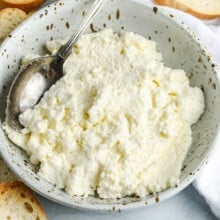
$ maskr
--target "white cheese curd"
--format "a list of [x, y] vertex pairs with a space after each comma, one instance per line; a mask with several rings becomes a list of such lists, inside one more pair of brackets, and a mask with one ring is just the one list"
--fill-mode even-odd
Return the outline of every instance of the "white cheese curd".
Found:
[[[73, 48], [72, 53], [64, 64], [64, 76], [46, 92], [39, 104], [20, 115], [20, 121], [25, 128], [20, 132], [14, 131], [5, 123], [5, 129], [10, 139], [29, 154], [31, 162], [35, 164], [40, 164], [38, 174], [48, 181], [65, 190], [68, 194], [85, 196], [98, 194], [102, 198], [116, 198], [134, 194], [141, 197], [153, 192], [158, 192], [178, 184], [183, 161], [192, 142], [191, 125], [198, 120], [204, 109], [204, 98], [200, 89], [190, 87], [188, 78], [183, 70], [174, 69], [164, 66], [161, 54], [156, 51], [156, 43], [134, 33], [122, 33], [118, 35], [109, 30], [86, 35], [81, 37]], [[47, 44], [51, 53], [55, 53], [64, 41], [54, 41]]]

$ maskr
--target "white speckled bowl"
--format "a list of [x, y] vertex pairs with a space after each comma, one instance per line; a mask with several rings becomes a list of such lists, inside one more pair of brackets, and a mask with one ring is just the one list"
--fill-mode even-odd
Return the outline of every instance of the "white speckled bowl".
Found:
[[[93, 27], [96, 31], [105, 28], [111, 28], [115, 31], [123, 30], [136, 32], [148, 38], [156, 41], [158, 46], [158, 50], [162, 52], [164, 59], [166, 65], [177, 68], [183, 68], [188, 74], [192, 86], [198, 86], [204, 91], [206, 102], [206, 110], [197, 124], [193, 126], [193, 144], [183, 164], [181, 179], [179, 186], [164, 191], [157, 195], [148, 196], [145, 198], [123, 198], [119, 200], [102, 200], [98, 198], [90, 197], [87, 200], [76, 196], [72, 197], [56, 187], [40, 178], [35, 172], [34, 168], [30, 163], [26, 154], [21, 150], [9, 142], [4, 132], [0, 129], [0, 147], [2, 156], [11, 169], [28, 185], [34, 190], [40, 194], [52, 200], [67, 206], [89, 210], [116, 211], [126, 209], [134, 208], [156, 203], [172, 196], [183, 189], [193, 180], [200, 169], [207, 161], [207, 157], [213, 141], [218, 129], [220, 102], [219, 98], [220, 94], [219, 83], [216, 75], [215, 66], [212, 62], [212, 58], [208, 54], [200, 45], [196, 36], [187, 29], [176, 23], [172, 15], [165, 16], [166, 13], [161, 9], [147, 7], [143, 0], [111, 0], [105, 7], [96, 18], [93, 22]], [[0, 48], [0, 126], [5, 118], [4, 113], [6, 102], [6, 97], [11, 82], [18, 69], [20, 60], [23, 55], [30, 53], [42, 53], [45, 41], [55, 38], [61, 38], [69, 36], [72, 32], [77, 23], [91, 3], [91, 1], [66, 0], [54, 3], [39, 11], [31, 17], [12, 33]], [[91, 32], [92, 28], [88, 28], [87, 32]]]

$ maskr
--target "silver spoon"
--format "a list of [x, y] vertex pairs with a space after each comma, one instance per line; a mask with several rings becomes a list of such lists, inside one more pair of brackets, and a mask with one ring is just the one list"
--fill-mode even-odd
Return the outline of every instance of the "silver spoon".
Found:
[[72, 49], [72, 45], [76, 42], [81, 34], [86, 28], [91, 21], [99, 11], [104, 4], [102, 3], [106, 0], [95, 0], [92, 6], [87, 13], [86, 17], [82, 20], [75, 32], [68, 42], [62, 46], [56, 54], [52, 56], [41, 57], [34, 59], [30, 62], [22, 69], [18, 73], [13, 81], [9, 91], [7, 102], [6, 115], [6, 123], [14, 129], [18, 130], [22, 128], [22, 126], [19, 121], [19, 115], [26, 110], [36, 105], [45, 92], [47, 90], [59, 79], [63, 76], [63, 66], [64, 62], [70, 54]]

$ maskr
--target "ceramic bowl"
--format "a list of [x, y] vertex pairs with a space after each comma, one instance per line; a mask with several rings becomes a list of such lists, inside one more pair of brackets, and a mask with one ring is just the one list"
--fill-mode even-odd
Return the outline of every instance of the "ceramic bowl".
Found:
[[[211, 57], [201, 45], [195, 35], [183, 25], [177, 24], [172, 14], [167, 15], [162, 9], [154, 7], [147, 6], [146, 1], [136, 0], [116, 0], [108, 2], [102, 11], [100, 12], [87, 30], [87, 32], [98, 31], [107, 28], [112, 28], [115, 32], [123, 30], [135, 32], [144, 36], [157, 42], [158, 49], [163, 55], [165, 64], [173, 68], [183, 68], [187, 73], [190, 80], [191, 86], [196, 86], [201, 88], [205, 94], [206, 108], [204, 113], [198, 123], [193, 126], [193, 144], [183, 164], [180, 180], [180, 184], [174, 188], [168, 189], [156, 195], [151, 195], [144, 198], [134, 198], [130, 197], [117, 200], [102, 200], [98, 198], [92, 197], [85, 199], [78, 196], [69, 196], [64, 191], [57, 188], [44, 180], [37, 175], [26, 154], [8, 140], [4, 132], [0, 129], [1, 154], [8, 165], [25, 183], [35, 191], [51, 200], [70, 207], [79, 208], [88, 210], [109, 211], [115, 211], [134, 208], [154, 204], [172, 196], [180, 191], [190, 183], [191, 183], [200, 169], [207, 161], [207, 157], [218, 129], [220, 103], [219, 100], [219, 84], [215, 67]], [[5, 116], [6, 97], [12, 80], [17, 72], [21, 58], [28, 53], [42, 53], [45, 42], [49, 40], [70, 36], [80, 19], [84, 16], [85, 12], [90, 6], [92, 1], [80, 0], [67, 0], [54, 3], [37, 12], [26, 21], [9, 36], [0, 48], [0, 115], [1, 125], [4, 120]]]

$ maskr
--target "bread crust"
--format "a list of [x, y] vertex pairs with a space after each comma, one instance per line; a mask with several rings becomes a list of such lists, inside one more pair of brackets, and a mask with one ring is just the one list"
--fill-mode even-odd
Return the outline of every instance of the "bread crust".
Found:
[[[193, 8], [191, 8], [188, 6], [184, 4], [184, 0], [181, 1], [181, 2], [178, 0], [153, 0], [157, 3], [166, 6], [172, 7], [183, 11], [191, 14], [192, 15], [201, 19], [213, 19], [219, 17], [220, 17], [220, 12], [218, 11], [215, 12], [217, 13], [210, 14], [205, 12], [201, 12], [197, 9]], [[198, 9], [199, 7], [199, 0], [198, 2]], [[211, 0], [209, 2], [211, 5]]]
[[15, 8], [5, 8], [1, 10], [0, 11], [0, 42], [4, 40], [10, 33], [15, 28], [29, 16], [23, 11], [19, 9]]
[[21, 220], [19, 219], [26, 220], [26, 219], [33, 220], [47, 220], [47, 218], [46, 214], [44, 210], [36, 198], [32, 190], [27, 187], [24, 183], [17, 181], [11, 181], [9, 182], [1, 183], [0, 186], [0, 219], [8, 219], [6, 218], [13, 220]]
[[26, 12], [29, 12], [36, 9], [46, 1], [47, 0], [0, 0], [0, 5], [5, 8], [7, 7], [12, 8], [18, 8]]

